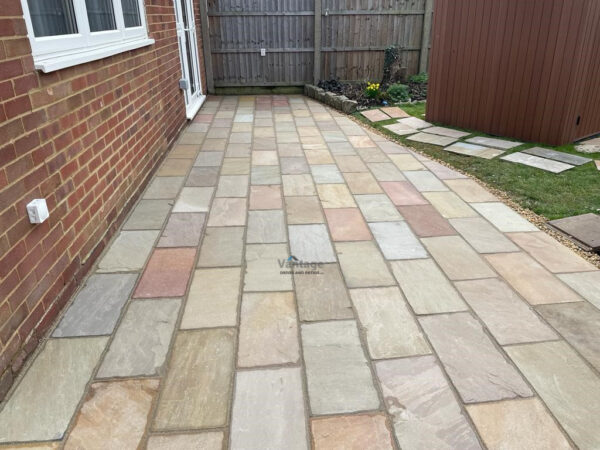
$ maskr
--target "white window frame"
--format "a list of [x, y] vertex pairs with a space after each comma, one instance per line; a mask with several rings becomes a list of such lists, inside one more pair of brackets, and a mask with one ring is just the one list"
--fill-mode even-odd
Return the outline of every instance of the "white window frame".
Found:
[[117, 30], [90, 32], [85, 0], [72, 0], [78, 29], [78, 34], [40, 37], [35, 37], [27, 0], [21, 0], [25, 20], [31, 45], [35, 68], [46, 73], [100, 59], [120, 53], [153, 44], [154, 40], [148, 37], [144, 0], [138, 0], [141, 26], [125, 28], [121, 0], [112, 0]]

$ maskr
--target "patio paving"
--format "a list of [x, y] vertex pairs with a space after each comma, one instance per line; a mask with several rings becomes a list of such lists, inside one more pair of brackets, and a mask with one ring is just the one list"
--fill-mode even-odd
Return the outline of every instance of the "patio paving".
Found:
[[423, 448], [492, 449], [600, 448], [600, 271], [539, 230], [472, 180], [368, 131], [344, 115], [302, 96], [210, 97], [160, 167], [128, 218], [0, 410], [0, 449], [35, 443], [40, 448], [256, 449]]

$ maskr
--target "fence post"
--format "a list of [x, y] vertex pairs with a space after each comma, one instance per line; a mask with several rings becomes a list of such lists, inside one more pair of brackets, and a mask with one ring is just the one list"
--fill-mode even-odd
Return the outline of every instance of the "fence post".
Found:
[[433, 0], [425, 0], [425, 7], [423, 23], [423, 32], [422, 36], [421, 45], [419, 65], [419, 73], [427, 72], [428, 67], [429, 51], [431, 31], [433, 12]]
[[214, 81], [212, 63], [212, 57], [210, 45], [210, 34], [208, 16], [207, 0], [200, 0], [199, 3], [200, 9], [201, 25], [204, 61], [205, 67], [207, 89], [208, 93], [214, 93]]
[[321, 40], [322, 32], [321, 34], [322, 11], [322, 0], [314, 0], [314, 60], [313, 64], [314, 72], [313, 80], [315, 85], [318, 84], [321, 77]]

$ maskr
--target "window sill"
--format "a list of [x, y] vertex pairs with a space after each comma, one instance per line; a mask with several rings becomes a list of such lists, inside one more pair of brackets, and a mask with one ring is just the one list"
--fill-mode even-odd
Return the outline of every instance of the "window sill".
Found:
[[69, 52], [69, 54], [56, 54], [45, 56], [34, 56], [34, 65], [37, 70], [47, 73], [73, 66], [105, 58], [120, 53], [136, 49], [154, 44], [155, 40], [147, 37], [142, 39], [137, 39], [132, 41], [120, 42], [110, 45], [97, 48], [86, 48], [76, 53]]

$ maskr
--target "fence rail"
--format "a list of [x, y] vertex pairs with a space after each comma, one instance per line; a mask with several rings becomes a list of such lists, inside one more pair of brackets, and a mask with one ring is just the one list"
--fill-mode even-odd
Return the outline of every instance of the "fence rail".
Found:
[[427, 67], [434, 0], [200, 0], [201, 13], [205, 18], [202, 29], [209, 91], [213, 91], [214, 87], [299, 85], [332, 78], [344, 80], [378, 80], [383, 76], [384, 49], [392, 44], [401, 48], [401, 65], [408, 75], [426, 71]]

